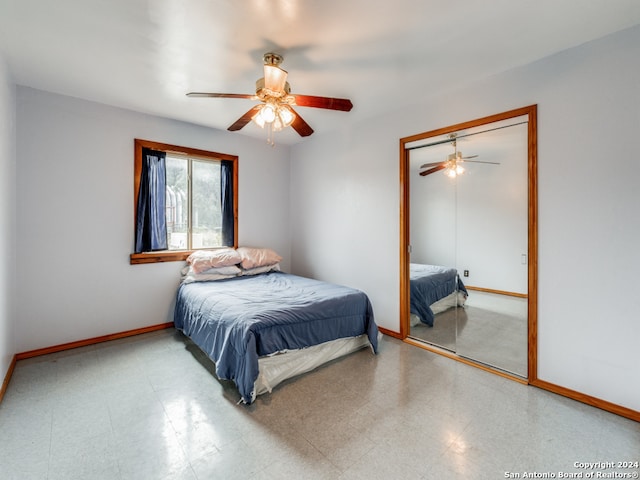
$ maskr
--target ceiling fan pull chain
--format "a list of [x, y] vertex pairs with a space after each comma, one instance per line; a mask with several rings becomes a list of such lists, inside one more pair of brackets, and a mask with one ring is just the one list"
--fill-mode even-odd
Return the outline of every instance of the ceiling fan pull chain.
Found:
[[273, 147], [275, 146], [273, 131], [273, 122], [270, 122], [266, 124], [267, 132], [267, 143]]

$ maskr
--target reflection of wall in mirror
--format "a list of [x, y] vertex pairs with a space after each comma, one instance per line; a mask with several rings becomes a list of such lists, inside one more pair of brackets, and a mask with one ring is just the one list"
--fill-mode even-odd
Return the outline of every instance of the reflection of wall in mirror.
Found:
[[[411, 177], [410, 220], [412, 253], [411, 262], [455, 266], [461, 272], [468, 269], [469, 277], [463, 279], [466, 284], [483, 288], [527, 294], [527, 265], [523, 261], [523, 254], [527, 254], [528, 232], [527, 124], [523, 124], [476, 135], [464, 143], [464, 155], [479, 155], [476, 160], [497, 162], [501, 165], [465, 163], [465, 173], [456, 179], [449, 178], [441, 172], [422, 177], [415, 174]], [[424, 163], [440, 147], [428, 147], [411, 153], [411, 163]], [[434, 149], [430, 155], [422, 151]]]
[[421, 177], [416, 174], [412, 179], [411, 187], [410, 224], [411, 262], [416, 263], [449, 266], [454, 266], [456, 262], [456, 212], [455, 183], [441, 172], [425, 177]]

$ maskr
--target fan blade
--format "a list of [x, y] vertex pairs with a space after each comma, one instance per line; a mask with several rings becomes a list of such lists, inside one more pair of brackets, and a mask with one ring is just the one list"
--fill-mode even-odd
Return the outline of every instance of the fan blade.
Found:
[[298, 106], [309, 107], [343, 111], [350, 111], [353, 107], [352, 102], [348, 99], [303, 95], [293, 95], [295, 99], [293, 104]]
[[468, 163], [478, 163], [487, 164], [500, 165], [500, 163], [496, 162], [483, 161], [469, 160], [463, 160], [463, 162]]
[[447, 162], [445, 161], [439, 161], [441, 162], [436, 162], [428, 163], [424, 164], [419, 167], [420, 169], [434, 167], [434, 166], [443, 165]]
[[291, 111], [295, 114], [295, 118], [292, 123], [291, 126], [299, 135], [303, 137], [311, 135], [314, 131], [310, 126], [293, 108], [289, 107]]
[[472, 156], [460, 157], [462, 160], [474, 158], [476, 158], [480, 155], [470, 155]]
[[424, 176], [437, 172], [446, 168], [445, 165], [441, 165], [432, 168], [428, 170], [423, 171], [419, 173], [420, 176]]
[[201, 92], [190, 92], [186, 94], [188, 97], [197, 98], [205, 97], [212, 98], [232, 98], [245, 99], [256, 100], [259, 98], [254, 95], [244, 94], [213, 93]]
[[263, 104], [260, 104], [253, 107], [242, 116], [234, 123], [227, 129], [230, 131], [237, 131], [241, 129], [249, 123], [255, 114], [259, 111]]

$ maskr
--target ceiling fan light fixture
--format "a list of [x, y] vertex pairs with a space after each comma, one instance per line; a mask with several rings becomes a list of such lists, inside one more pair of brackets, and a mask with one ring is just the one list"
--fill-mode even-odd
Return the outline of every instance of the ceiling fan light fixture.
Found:
[[290, 126], [293, 122], [295, 118], [295, 114], [293, 112], [288, 106], [284, 105], [280, 105], [277, 110], [277, 115], [282, 123], [286, 127]]
[[279, 131], [291, 125], [295, 119], [295, 113], [286, 105], [280, 105], [269, 102], [262, 105], [259, 111], [251, 118], [255, 123], [262, 128], [264, 128], [265, 124], [273, 124], [272, 127], [273, 131]]
[[444, 168], [444, 173], [450, 178], [455, 178], [460, 175], [462, 175], [465, 171], [462, 165], [457, 162], [454, 155], [450, 155], [448, 161], [446, 161]]
[[262, 107], [258, 115], [260, 116], [263, 123], [270, 123], [274, 121], [276, 117], [276, 108], [269, 103], [265, 103]]
[[264, 64], [264, 77], [259, 78], [256, 82], [255, 95], [227, 93], [201, 92], [190, 92], [186, 95], [190, 97], [235, 98], [258, 100], [263, 103], [255, 105], [228, 127], [228, 131], [237, 131], [243, 128], [252, 121], [262, 128], [267, 128], [269, 132], [268, 142], [273, 146], [273, 132], [291, 126], [300, 137], [310, 136], [314, 131], [306, 121], [294, 110], [292, 106], [312, 107], [322, 109], [349, 112], [353, 106], [349, 99], [304, 95], [290, 95], [291, 88], [287, 80], [288, 73], [279, 66], [284, 59], [281, 55], [274, 53], [267, 53], [263, 56]]
[[449, 155], [448, 158], [445, 173], [448, 177], [453, 178], [463, 174], [465, 170], [459, 162], [464, 161], [462, 157], [462, 153], [457, 150], [457, 133], [453, 133], [448, 136], [452, 141], [454, 149], [454, 153]]
[[279, 105], [276, 110], [276, 114], [275, 118], [273, 122], [273, 131], [279, 131], [291, 125], [295, 119], [295, 115], [287, 106], [283, 105]]
[[260, 109], [252, 118], [252, 119], [259, 127], [264, 128], [265, 124], [264, 118], [263, 118], [261, 114], [261, 110]]
[[278, 116], [277, 116], [273, 123], [272, 124], [272, 130], [273, 132], [277, 132], [282, 130], [286, 127], [285, 126], [282, 122]]
[[285, 87], [286, 82], [288, 73], [286, 71], [275, 65], [264, 65], [264, 87], [274, 94], [279, 95], [284, 93]]

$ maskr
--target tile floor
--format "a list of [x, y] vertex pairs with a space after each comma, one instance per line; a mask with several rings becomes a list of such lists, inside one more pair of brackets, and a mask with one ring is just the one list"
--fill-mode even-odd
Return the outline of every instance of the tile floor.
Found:
[[171, 329], [18, 362], [0, 409], [0, 476], [3, 480], [58, 479], [206, 480], [215, 479], [478, 479], [527, 478], [524, 474], [552, 474], [561, 479], [559, 472], [606, 474], [629, 473], [635, 479], [639, 468], [575, 468], [574, 462], [640, 461], [640, 424], [533, 387], [527, 387], [384, 336], [377, 357], [365, 349], [279, 386], [273, 393], [260, 396], [252, 406], [236, 405], [239, 396], [232, 384], [214, 379], [211, 365], [191, 343]]
[[528, 336], [527, 313], [527, 299], [505, 295], [495, 294], [471, 289], [464, 307], [451, 308], [436, 314], [434, 320], [434, 325], [431, 327], [419, 321], [411, 327], [410, 335], [415, 338], [451, 351], [459, 355], [500, 369], [523, 378], [527, 377], [527, 348]]

